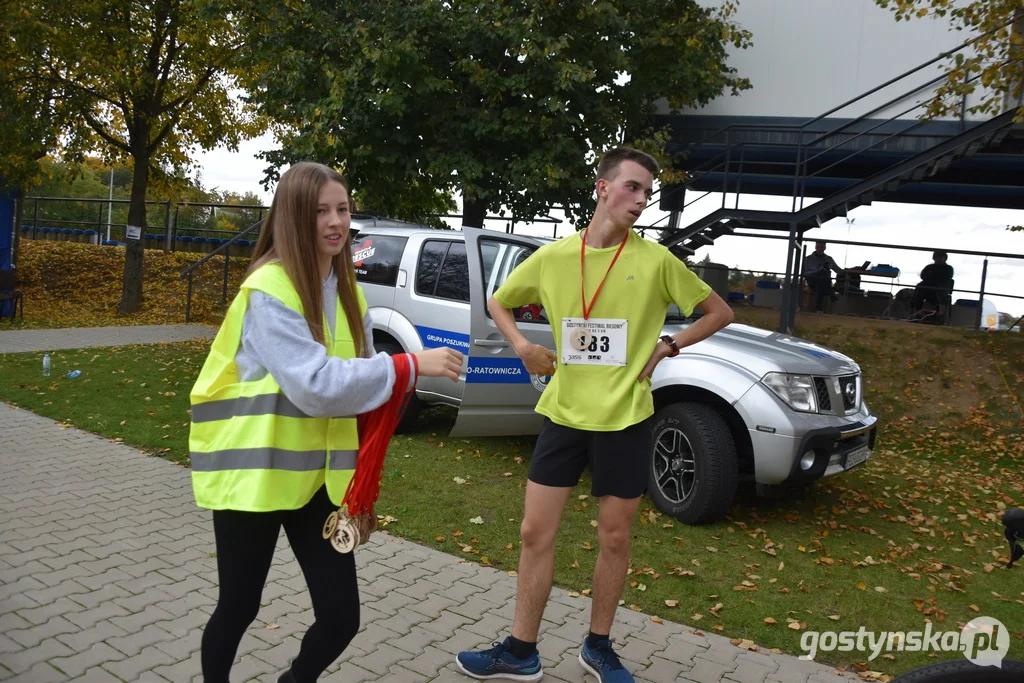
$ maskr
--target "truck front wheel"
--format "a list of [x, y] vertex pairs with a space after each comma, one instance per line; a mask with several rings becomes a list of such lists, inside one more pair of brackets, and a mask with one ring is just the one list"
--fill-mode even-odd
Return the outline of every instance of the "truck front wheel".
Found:
[[903, 674], [892, 680], [892, 683], [1017, 683], [1024, 680], [1024, 661], [1016, 661], [1003, 659], [1000, 666], [990, 668], [977, 665], [967, 660], [953, 660], [934, 664]]
[[649, 469], [648, 493], [658, 508], [664, 513], [684, 523], [694, 525], [718, 521], [724, 517], [732, 502], [737, 488], [738, 469], [736, 447], [727, 423], [714, 409], [702, 403], [675, 403], [664, 406], [654, 415], [653, 446]]

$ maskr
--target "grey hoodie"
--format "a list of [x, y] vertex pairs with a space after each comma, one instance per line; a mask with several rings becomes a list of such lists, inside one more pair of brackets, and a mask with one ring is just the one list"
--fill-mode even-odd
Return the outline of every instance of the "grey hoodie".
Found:
[[[303, 316], [272, 296], [260, 291], [252, 291], [243, 321], [241, 343], [235, 358], [241, 382], [260, 380], [269, 372], [289, 400], [310, 417], [347, 417], [374, 410], [389, 399], [395, 380], [395, 369], [391, 357], [383, 353], [376, 353], [369, 358], [345, 359], [328, 356], [325, 347], [314, 339]], [[338, 281], [333, 271], [323, 282], [322, 292], [328, 327], [333, 334], [336, 327], [336, 302]], [[364, 318], [365, 349], [373, 349], [370, 316]], [[415, 384], [415, 377], [411, 377], [410, 387]]]

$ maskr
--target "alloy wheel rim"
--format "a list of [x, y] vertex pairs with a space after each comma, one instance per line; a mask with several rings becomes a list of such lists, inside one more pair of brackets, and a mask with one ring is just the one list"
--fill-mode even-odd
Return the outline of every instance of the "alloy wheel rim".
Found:
[[682, 430], [670, 427], [662, 430], [656, 437], [652, 465], [655, 482], [660, 492], [670, 503], [677, 504], [684, 502], [693, 492], [696, 482], [696, 463], [691, 444]]

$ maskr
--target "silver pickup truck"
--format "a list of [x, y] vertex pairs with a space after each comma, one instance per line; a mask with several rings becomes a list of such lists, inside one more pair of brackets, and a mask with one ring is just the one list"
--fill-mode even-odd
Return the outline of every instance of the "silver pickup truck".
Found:
[[[871, 456], [878, 421], [865, 404], [860, 367], [849, 357], [805, 340], [734, 323], [730, 327], [660, 363], [651, 381], [656, 406], [654, 447], [650, 455], [648, 493], [662, 512], [692, 525], [719, 520], [727, 513], [740, 482], [756, 483], [759, 492], [802, 486], [860, 465]], [[543, 419], [533, 410], [547, 379], [529, 374], [486, 312], [486, 300], [519, 264], [548, 240], [475, 229], [451, 231], [388, 221], [360, 220], [352, 223], [359, 232], [353, 244], [356, 273], [367, 298], [377, 350], [394, 353], [449, 345], [467, 356], [459, 382], [422, 377], [402, 428], [411, 429], [423, 404], [445, 404], [459, 409], [452, 436], [527, 435], [539, 433]], [[514, 310], [520, 329], [532, 341], [554, 350], [554, 340], [540, 303]], [[689, 323], [671, 308], [664, 331], [672, 335]]]

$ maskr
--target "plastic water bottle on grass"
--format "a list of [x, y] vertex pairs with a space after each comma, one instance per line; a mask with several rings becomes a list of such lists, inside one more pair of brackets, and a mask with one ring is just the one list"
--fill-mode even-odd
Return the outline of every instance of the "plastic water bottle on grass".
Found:
[[67, 373], [67, 378], [72, 379], [79, 377], [82, 374], [80, 369], [76, 369]]
[[51, 373], [51, 359], [49, 354], [44, 354], [42, 365], [43, 376], [48, 377]]

